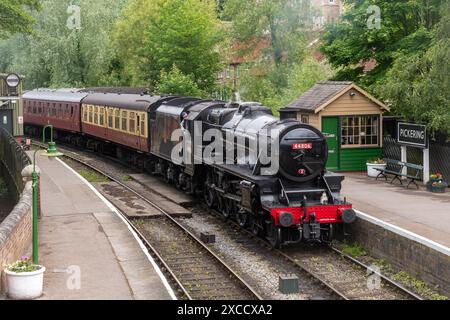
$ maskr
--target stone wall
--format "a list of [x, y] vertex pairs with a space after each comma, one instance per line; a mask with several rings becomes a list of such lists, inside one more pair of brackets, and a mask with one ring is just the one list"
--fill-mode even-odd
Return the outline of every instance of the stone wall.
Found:
[[31, 245], [32, 239], [32, 183], [28, 182], [25, 187], [19, 202], [11, 213], [0, 225], [0, 293], [5, 291], [3, 272], [4, 266], [15, 261], [26, 252], [27, 252]]
[[350, 233], [353, 240], [362, 245], [373, 257], [385, 260], [398, 268], [407, 272], [416, 278], [438, 287], [443, 294], [450, 296], [450, 256], [432, 248], [377, 225], [358, 216], [357, 221], [346, 231]]

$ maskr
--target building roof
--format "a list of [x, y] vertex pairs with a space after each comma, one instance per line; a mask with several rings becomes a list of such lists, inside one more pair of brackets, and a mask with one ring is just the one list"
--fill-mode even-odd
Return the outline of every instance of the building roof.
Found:
[[346, 81], [324, 81], [318, 83], [300, 97], [285, 107], [280, 111], [302, 111], [312, 113], [318, 113], [351, 89], [358, 91], [376, 104], [382, 109], [389, 110], [387, 106], [369, 94], [352, 82]]

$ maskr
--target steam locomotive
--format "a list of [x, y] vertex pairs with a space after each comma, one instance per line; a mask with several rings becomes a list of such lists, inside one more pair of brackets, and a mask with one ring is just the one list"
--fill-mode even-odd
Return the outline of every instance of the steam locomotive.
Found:
[[119, 158], [128, 160], [154, 174], [161, 175], [166, 181], [189, 193], [201, 196], [209, 207], [217, 209], [225, 218], [236, 219], [240, 226], [266, 238], [275, 247], [305, 241], [332, 241], [335, 226], [354, 223], [356, 216], [351, 205], [341, 199], [340, 192], [344, 176], [326, 171], [328, 150], [325, 137], [319, 130], [293, 119], [278, 120], [268, 108], [256, 103], [228, 103], [223, 101], [205, 100], [190, 97], [154, 96], [145, 94], [113, 93], [85, 90], [35, 90], [23, 94], [26, 134], [40, 134], [43, 126], [50, 124], [54, 126], [57, 138], [77, 146], [115, 155]]

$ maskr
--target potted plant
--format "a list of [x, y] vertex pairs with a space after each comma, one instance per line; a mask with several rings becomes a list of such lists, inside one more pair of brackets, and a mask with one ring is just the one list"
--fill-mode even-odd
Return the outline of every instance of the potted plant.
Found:
[[8, 297], [12, 299], [26, 300], [39, 298], [43, 292], [43, 279], [46, 268], [42, 266], [33, 264], [31, 260], [27, 257], [21, 257], [21, 259], [5, 268], [6, 280]]
[[385, 170], [387, 165], [385, 161], [382, 159], [377, 157], [367, 161], [367, 173], [369, 177], [377, 177], [380, 173], [381, 172], [376, 169]]
[[443, 177], [441, 173], [436, 173], [431, 175], [430, 176], [430, 180], [427, 184], [427, 188], [430, 192], [437, 193], [445, 193], [447, 186], [448, 188], [448, 184], [447, 182], [443, 180]]

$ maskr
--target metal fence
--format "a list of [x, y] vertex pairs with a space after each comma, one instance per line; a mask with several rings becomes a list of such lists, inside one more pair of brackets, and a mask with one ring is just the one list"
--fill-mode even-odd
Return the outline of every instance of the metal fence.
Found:
[[12, 136], [5, 130], [0, 128], [0, 174], [2, 174], [7, 182], [11, 193], [18, 200], [24, 188], [24, 184], [21, 173], [25, 167], [31, 164], [31, 162], [29, 158], [22, 148]]
[[[442, 173], [446, 180], [450, 180], [450, 146], [431, 143], [430, 146], [430, 173], [434, 173], [438, 172]], [[395, 139], [390, 137], [384, 137], [383, 157], [396, 160], [401, 160], [401, 147], [397, 144]], [[423, 153], [421, 149], [415, 148], [407, 148], [407, 159], [409, 163], [415, 163], [413, 164], [423, 165]]]

